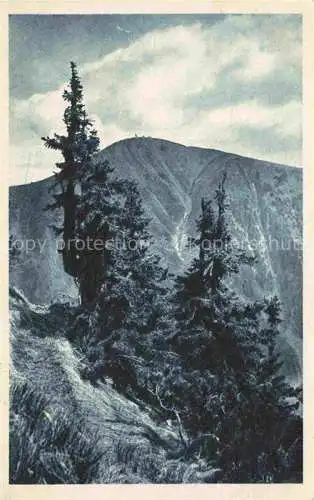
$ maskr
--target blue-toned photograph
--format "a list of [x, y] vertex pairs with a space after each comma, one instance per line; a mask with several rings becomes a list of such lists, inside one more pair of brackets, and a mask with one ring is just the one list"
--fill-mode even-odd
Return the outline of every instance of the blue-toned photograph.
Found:
[[9, 18], [9, 113], [10, 119], [9, 216], [10, 397], [9, 484], [52, 484], [303, 483], [302, 326], [302, 15], [296, 14], [12, 14]]

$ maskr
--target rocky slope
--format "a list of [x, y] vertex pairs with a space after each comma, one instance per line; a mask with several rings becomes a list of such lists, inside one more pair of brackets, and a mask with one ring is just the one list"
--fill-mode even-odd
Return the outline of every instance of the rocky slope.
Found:
[[[187, 235], [193, 234], [195, 218], [199, 216], [201, 196], [212, 197], [223, 172], [227, 171], [227, 189], [230, 203], [229, 222], [231, 230], [239, 245], [257, 253], [260, 262], [252, 269], [245, 269], [232, 283], [237, 292], [250, 298], [257, 298], [277, 293], [282, 301], [284, 322], [282, 330], [281, 349], [284, 354], [286, 375], [299, 379], [301, 371], [302, 305], [302, 169], [264, 162], [214, 150], [182, 146], [163, 140], [142, 137], [120, 141], [100, 152], [102, 158], [107, 158], [115, 169], [115, 175], [135, 179], [138, 183], [147, 213], [151, 220], [151, 231], [155, 240], [155, 247], [171, 271], [179, 272], [188, 264], [191, 254], [185, 247]], [[50, 178], [39, 182], [10, 188], [10, 231], [15, 238], [24, 241], [20, 262], [11, 273], [11, 283], [22, 289], [28, 298], [37, 303], [42, 304], [64, 297], [77, 297], [76, 285], [63, 272], [60, 259], [57, 253], [54, 235], [50, 225], [57, 216], [43, 210], [49, 200], [48, 189], [53, 182]], [[35, 249], [26, 252], [24, 244], [27, 239], [34, 241]]]

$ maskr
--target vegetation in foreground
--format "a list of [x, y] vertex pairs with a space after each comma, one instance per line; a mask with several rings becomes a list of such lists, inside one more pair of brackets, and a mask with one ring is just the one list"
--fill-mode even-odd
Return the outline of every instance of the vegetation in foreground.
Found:
[[[57, 164], [55, 203], [49, 207], [63, 209], [63, 225], [55, 230], [65, 240], [62, 255], [64, 270], [77, 281], [81, 302], [80, 306], [66, 309], [63, 314], [67, 319], [64, 335], [81, 355], [80, 376], [96, 385], [110, 379], [119, 392], [151, 411], [160, 422], [169, 421], [180, 438], [180, 446], [174, 453], [176, 466], [197, 461], [210, 471], [221, 471], [219, 475], [209, 473], [210, 481], [234, 482], [302, 482], [302, 421], [297, 412], [301, 403], [301, 390], [288, 385], [281, 373], [281, 361], [275, 347], [280, 330], [280, 303], [277, 297], [266, 297], [258, 302], [249, 302], [236, 296], [229, 286], [231, 277], [244, 266], [254, 266], [256, 257], [235, 248], [228, 226], [227, 180], [224, 172], [213, 200], [202, 199], [201, 214], [190, 240], [195, 249], [195, 256], [185, 274], [173, 279], [161, 265], [158, 257], [151, 252], [149, 226], [135, 182], [116, 178], [109, 164], [98, 160], [99, 139], [84, 109], [82, 86], [73, 62], [70, 87], [63, 92], [67, 106], [64, 116], [66, 134], [44, 139], [46, 146], [62, 152], [64, 161]], [[24, 386], [13, 390], [11, 401], [11, 481], [54, 482], [97, 482], [95, 470], [108, 459], [95, 455], [93, 443], [81, 439], [80, 423], [76, 417], [67, 417], [69, 424], [43, 418], [43, 400]], [[151, 469], [142, 476], [149, 482], [179, 482], [166, 474], [160, 476], [161, 464], [144, 461]], [[36, 410], [23, 417], [23, 404], [29, 407], [32, 399]], [[124, 466], [133, 470], [133, 460], [127, 452]], [[39, 450], [47, 447], [48, 459], [44, 464]], [[20, 408], [15, 403], [19, 398], [23, 403]], [[118, 481], [123, 482], [124, 473], [120, 473]], [[108, 482], [103, 475], [98, 482]], [[79, 465], [76, 454], [84, 461]], [[127, 438], [121, 447], [128, 446]]]

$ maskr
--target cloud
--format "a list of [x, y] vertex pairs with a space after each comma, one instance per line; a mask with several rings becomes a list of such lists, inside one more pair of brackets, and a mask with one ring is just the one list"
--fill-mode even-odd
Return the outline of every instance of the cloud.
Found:
[[[301, 66], [302, 60], [301, 17], [293, 15], [231, 15], [212, 26], [200, 23], [154, 30], [139, 38], [126, 47], [117, 49], [98, 60], [84, 65], [81, 69], [88, 111], [95, 121], [103, 146], [120, 139], [138, 134], [164, 138], [185, 144], [219, 149], [272, 161], [294, 164], [301, 164]], [[63, 83], [56, 91], [32, 96], [29, 100], [12, 100], [11, 109], [12, 176], [18, 178], [27, 154], [41, 147], [42, 154], [32, 154], [31, 159], [35, 178], [46, 176], [52, 156], [40, 146], [39, 136], [62, 130], [62, 116], [64, 105], [62, 99]]]

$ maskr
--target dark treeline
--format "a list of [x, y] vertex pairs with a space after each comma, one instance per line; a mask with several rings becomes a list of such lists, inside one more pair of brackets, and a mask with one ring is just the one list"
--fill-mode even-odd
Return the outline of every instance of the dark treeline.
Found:
[[64, 270], [76, 280], [82, 304], [72, 312], [67, 338], [83, 353], [82, 376], [94, 382], [111, 378], [116, 388], [131, 399], [149, 406], [163, 420], [169, 420], [181, 436], [182, 447], [179, 451], [186, 460], [198, 457], [221, 470], [220, 482], [302, 482], [302, 422], [297, 412], [301, 402], [301, 390], [290, 387], [281, 373], [281, 362], [275, 348], [281, 322], [280, 316], [281, 308], [278, 297], [268, 297], [260, 301], [250, 302], [237, 296], [228, 286], [229, 278], [244, 266], [254, 266], [255, 258], [232, 247], [228, 223], [227, 185], [226, 176], [223, 172], [213, 200], [203, 198], [193, 238], [197, 254], [184, 274], [173, 280], [152, 250], [148, 219], [145, 215], [136, 183], [125, 179], [117, 179], [108, 162], [98, 160], [99, 140], [83, 104], [83, 89], [75, 64], [71, 62], [71, 80], [63, 95], [67, 105], [64, 115], [66, 134], [43, 138], [46, 146], [62, 153], [63, 161], [56, 164], [54, 203], [48, 207], [62, 209], [63, 224], [55, 230], [65, 240], [62, 255]]

